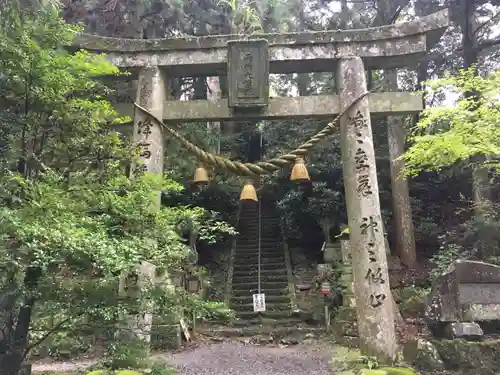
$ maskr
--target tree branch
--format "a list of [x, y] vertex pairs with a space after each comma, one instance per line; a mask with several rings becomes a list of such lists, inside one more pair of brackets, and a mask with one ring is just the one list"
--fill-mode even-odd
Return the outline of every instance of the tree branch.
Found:
[[71, 316], [70, 316], [57, 324], [44, 334], [41, 338], [30, 345], [26, 348], [24, 355], [25, 358], [26, 356], [30, 350], [39, 345], [44, 341], [52, 334], [58, 330], [65, 324], [75, 317]]
[[495, 46], [500, 45], [500, 36], [499, 38], [493, 39], [489, 39], [485, 40], [477, 45], [475, 48], [478, 52], [482, 51], [485, 49]]

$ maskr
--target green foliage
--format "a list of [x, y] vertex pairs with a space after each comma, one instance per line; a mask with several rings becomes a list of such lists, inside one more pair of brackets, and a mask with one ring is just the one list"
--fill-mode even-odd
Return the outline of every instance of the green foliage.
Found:
[[141, 340], [128, 337], [116, 340], [108, 344], [108, 350], [106, 358], [103, 363], [103, 366], [107, 369], [114, 370], [130, 368], [131, 369], [143, 369], [150, 368], [153, 363], [149, 358], [145, 357], [144, 353], [148, 351], [145, 350], [145, 342]]
[[212, 321], [221, 322], [228, 324], [235, 320], [235, 314], [233, 310], [224, 302], [216, 301], [210, 301], [204, 300], [195, 296], [192, 301], [186, 315], [191, 316], [195, 315], [197, 319], [208, 321]]
[[421, 169], [437, 171], [453, 165], [458, 162], [467, 162], [477, 156], [496, 159], [500, 154], [500, 123], [498, 95], [500, 94], [500, 71], [493, 72], [485, 77], [477, 76], [474, 67], [468, 70], [462, 71], [456, 76], [441, 79], [436, 82], [428, 82], [431, 89], [431, 95], [435, 95], [437, 91], [447, 91], [460, 96], [455, 105], [443, 107], [431, 107], [425, 110], [422, 119], [417, 125], [416, 134], [412, 137], [413, 144], [404, 157], [408, 172], [414, 174], [419, 173]]
[[[158, 207], [158, 191], [169, 197], [181, 195], [183, 186], [168, 178], [147, 174], [128, 177], [127, 166], [137, 160], [138, 150], [114, 130], [114, 125], [122, 121], [106, 98], [111, 91], [98, 78], [122, 74], [103, 57], [80, 51], [71, 54], [65, 47], [70, 44], [80, 28], [65, 24], [53, 11], [42, 11], [27, 15], [11, 29], [0, 28], [0, 59], [3, 68], [0, 74], [0, 142], [2, 146], [0, 156], [0, 293], [8, 298], [0, 300], [0, 327], [5, 333], [13, 332], [14, 322], [27, 332], [26, 341], [18, 343], [21, 354], [43, 342], [57, 331], [53, 339], [46, 342], [50, 354], [61, 357], [74, 355], [76, 351], [88, 349], [86, 341], [78, 338], [88, 334], [89, 326], [110, 344], [110, 366], [114, 369], [140, 365], [135, 360], [145, 358], [133, 342], [113, 341], [113, 334], [124, 316], [135, 314], [139, 309], [163, 315], [176, 314], [190, 302], [168, 282], [154, 285], [145, 280], [145, 287], [127, 294], [127, 299], [119, 291], [119, 276], [133, 272], [142, 262], [149, 262], [159, 270], [171, 272], [179, 269], [185, 263], [190, 250], [181, 237], [185, 228], [197, 230], [201, 239], [206, 242], [214, 242], [224, 233], [233, 233], [234, 229], [218, 218], [213, 212], [188, 204]], [[6, 334], [0, 341], [0, 349], [10, 351], [13, 335]], [[29, 318], [19, 322], [23, 309], [28, 309]]]
[[263, 31], [262, 23], [257, 10], [257, 2], [249, 0], [219, 0], [217, 4], [218, 6], [226, 9], [230, 12], [232, 17], [230, 22], [232, 29], [235, 34], [240, 34], [249, 35], [261, 32]]
[[440, 249], [431, 259], [431, 263], [433, 264], [433, 268], [430, 273], [431, 279], [435, 279], [445, 272], [452, 262], [456, 260], [460, 257], [461, 249], [458, 245], [454, 244], [449, 244], [449, 245]]

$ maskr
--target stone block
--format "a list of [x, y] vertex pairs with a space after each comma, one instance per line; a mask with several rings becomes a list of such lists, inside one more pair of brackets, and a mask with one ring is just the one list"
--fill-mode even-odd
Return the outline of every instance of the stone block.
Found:
[[264, 39], [253, 39], [249, 40], [228, 41], [228, 105], [232, 108], [244, 108], [263, 107], [268, 105], [269, 99], [269, 69], [268, 42]]
[[436, 340], [431, 341], [433, 345], [437, 350], [445, 365], [450, 368], [459, 369], [460, 373], [467, 374], [496, 375], [500, 366], [500, 340], [487, 340], [479, 342], [475, 341], [467, 341], [462, 339], [448, 340]]
[[350, 348], [359, 348], [359, 339], [358, 337], [344, 336], [336, 336], [335, 339], [336, 344], [344, 346]]
[[493, 321], [500, 320], [500, 266], [476, 261], [458, 260], [451, 264], [447, 271], [436, 279], [427, 302], [425, 313], [427, 319], [431, 322], [483, 321]]
[[388, 375], [388, 373], [387, 372], [383, 370], [367, 369], [361, 369], [358, 373], [358, 375]]
[[447, 325], [445, 329], [445, 333], [448, 339], [452, 339], [461, 338], [467, 340], [480, 340], [484, 334], [482, 329], [477, 323], [469, 322], [455, 322]]
[[346, 321], [355, 321], [357, 320], [357, 316], [356, 307], [346, 306], [341, 306], [338, 310], [336, 317], [337, 320]]
[[429, 341], [422, 339], [413, 339], [404, 344], [403, 350], [403, 354], [405, 361], [419, 370], [426, 371], [439, 371], [444, 369], [444, 364], [436, 347]]
[[378, 369], [384, 371], [389, 375], [417, 375], [416, 371], [410, 368], [402, 367], [382, 367]]
[[346, 336], [358, 336], [359, 332], [358, 333], [357, 323], [352, 321], [342, 321], [338, 320], [334, 323], [335, 327], [334, 329], [339, 335]]

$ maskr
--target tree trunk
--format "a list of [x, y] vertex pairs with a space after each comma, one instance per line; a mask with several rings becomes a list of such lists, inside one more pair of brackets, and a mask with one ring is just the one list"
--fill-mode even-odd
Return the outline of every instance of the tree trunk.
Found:
[[[473, 167], [472, 178], [472, 183], [474, 206], [476, 220], [482, 222], [486, 222], [486, 212], [491, 205], [491, 189], [488, 170], [484, 165], [485, 157], [479, 155], [474, 161], [475, 166]], [[476, 1], [472, 0], [459, 0], [458, 4], [460, 8], [460, 13], [463, 15], [462, 32], [463, 69], [469, 69], [478, 63], [478, 51], [475, 47], [477, 43], [476, 36], [474, 33], [475, 27], [474, 10], [475, 12]], [[491, 243], [488, 231], [479, 231], [480, 242], [479, 255], [483, 257], [488, 253], [490, 248], [495, 245]], [[465, 96], [470, 98], [476, 95], [475, 91], [465, 92]], [[475, 71], [477, 75], [477, 67]]]
[[[403, 175], [405, 165], [401, 157], [404, 153], [405, 137], [404, 118], [400, 116], [388, 116], [387, 121], [390, 169], [392, 191], [393, 213], [393, 220], [395, 227], [395, 245], [396, 253], [400, 258], [401, 262], [409, 268], [414, 270], [417, 266], [417, 262], [415, 242], [409, 191], [408, 180]], [[390, 70], [385, 72], [387, 88], [391, 91], [397, 91], [397, 70]]]
[[[207, 77], [206, 86], [207, 92], [206, 94], [207, 100], [216, 100], [222, 98], [222, 91], [220, 85], [220, 78], [216, 76], [212, 77]], [[210, 146], [211, 151], [218, 155], [220, 152], [220, 142], [221, 122], [207, 122], [207, 131], [211, 134], [212, 138], [214, 135], [216, 138], [215, 140], [211, 139], [212, 143]]]
[[16, 325], [12, 339], [7, 343], [8, 347], [6, 351], [0, 359], [0, 375], [17, 375], [21, 369], [21, 365], [27, 353], [28, 343], [28, 337], [31, 321], [33, 309], [36, 300], [32, 295], [38, 284], [41, 274], [41, 269], [33, 267], [27, 267], [26, 274], [24, 280], [24, 284], [27, 295], [24, 299], [22, 306], [19, 309]]

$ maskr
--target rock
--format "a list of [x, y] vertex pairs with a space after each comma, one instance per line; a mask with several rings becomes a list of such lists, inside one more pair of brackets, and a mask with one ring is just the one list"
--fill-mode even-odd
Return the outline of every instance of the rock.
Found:
[[403, 351], [403, 355], [406, 362], [420, 370], [429, 371], [444, 370], [444, 364], [437, 350], [432, 343], [420, 338], [418, 339], [414, 339], [404, 344]]
[[417, 375], [417, 372], [414, 370], [409, 368], [399, 367], [384, 367], [379, 369], [380, 370], [384, 371], [389, 375]]
[[24, 363], [22, 364], [21, 365], [21, 369], [20, 367], [19, 375], [31, 375], [32, 373], [32, 364], [30, 363]]
[[358, 372], [358, 375], [388, 375], [388, 373], [387, 372], [382, 370], [368, 369], [363, 369]]
[[476, 323], [470, 322], [455, 322], [447, 325], [445, 329], [445, 333], [447, 338], [452, 339], [461, 338], [467, 340], [479, 340], [483, 337], [484, 333], [480, 326]]
[[439, 326], [441, 322], [448, 323], [468, 321], [500, 321], [500, 266], [476, 261], [457, 260], [453, 262], [445, 273], [438, 277], [434, 283], [426, 305], [425, 314], [430, 326]]
[[479, 342], [475, 341], [467, 341], [462, 339], [448, 340], [436, 340], [432, 342], [446, 366], [452, 368], [460, 369], [462, 373], [467, 374], [496, 375], [500, 366], [500, 340], [487, 340]]
[[295, 338], [286, 337], [280, 340], [280, 344], [285, 345], [297, 345], [299, 344], [299, 340]]

